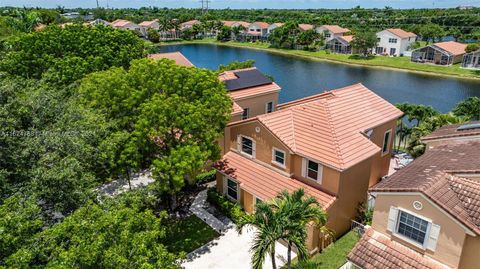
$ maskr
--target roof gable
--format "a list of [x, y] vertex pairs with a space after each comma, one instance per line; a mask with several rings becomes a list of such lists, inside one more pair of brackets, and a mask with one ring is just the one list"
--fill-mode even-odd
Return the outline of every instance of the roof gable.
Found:
[[443, 42], [435, 43], [432, 45], [431, 46], [439, 48], [455, 56], [457, 55], [461, 55], [465, 53], [465, 50], [467, 46], [466, 44], [461, 43], [453, 41], [449, 41], [447, 42]]
[[349, 32], [350, 30], [346, 28], [343, 28], [337, 25], [323, 25], [319, 28], [325, 29], [333, 33], [334, 34], [339, 34]]
[[288, 146], [295, 153], [312, 159], [338, 170], [344, 170], [366, 159], [379, 152], [380, 148], [370, 141], [362, 132], [368, 129], [396, 119], [402, 115], [401, 111], [369, 90], [361, 84], [351, 86], [295, 101], [279, 107], [284, 108], [272, 113], [258, 116], [258, 121], [262, 122], [265, 126]]
[[397, 28], [392, 28], [384, 30], [387, 31], [398, 37], [400, 37], [402, 39], [413, 37], [416, 37], [417, 35], [411, 32], [404, 31], [403, 29]]

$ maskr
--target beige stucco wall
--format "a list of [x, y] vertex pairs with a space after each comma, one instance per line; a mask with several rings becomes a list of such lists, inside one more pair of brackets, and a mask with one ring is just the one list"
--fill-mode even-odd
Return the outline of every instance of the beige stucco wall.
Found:
[[310, 179], [302, 177], [302, 163], [303, 157], [296, 155], [292, 155], [292, 161], [291, 172], [293, 175], [293, 177], [313, 187], [319, 188], [330, 193], [334, 194], [338, 193], [339, 184], [340, 178], [340, 172], [329, 167], [323, 165], [322, 180], [320, 185], [320, 183]]
[[274, 92], [276, 93], [265, 94], [267, 95], [254, 96], [244, 99], [235, 99], [235, 102], [240, 106], [245, 109], [246, 108], [250, 108], [250, 112], [249, 117], [254, 117], [266, 113], [266, 105], [269, 101], [274, 103], [274, 110], [278, 102], [278, 92]]
[[367, 193], [371, 167], [372, 165], [372, 157], [342, 172], [340, 176], [339, 189], [337, 196], [337, 199], [327, 212], [329, 217], [327, 226], [335, 232], [335, 236], [338, 237], [350, 230], [351, 222], [357, 215], [357, 208], [360, 203], [366, 202], [367, 198]]
[[242, 192], [242, 199], [241, 204], [246, 213], [253, 213], [254, 211], [254, 196], [251, 194], [247, 192], [242, 189], [241, 194]]
[[473, 237], [468, 235], [467, 235], [464, 243], [459, 269], [479, 268], [480, 266], [480, 236]]
[[[399, 242], [417, 251], [433, 258], [454, 268], [458, 267], [460, 263], [460, 259], [466, 235], [464, 229], [441, 211], [424, 198], [419, 195], [405, 195], [400, 193], [397, 195], [386, 195], [378, 194], [376, 198], [372, 226], [375, 230], [384, 234], [392, 238], [392, 240]], [[435, 252], [422, 249], [399, 238], [387, 231], [388, 218], [390, 206], [402, 208], [432, 220], [432, 222], [440, 226], [440, 233]], [[420, 201], [424, 207], [420, 210], [413, 209], [413, 201]], [[478, 267], [478, 258], [480, 253], [479, 248], [476, 249], [477, 265]], [[469, 263], [472, 254], [467, 254], [466, 263]]]
[[373, 157], [371, 173], [369, 181], [369, 185], [370, 187], [378, 183], [381, 178], [382, 177], [388, 174], [388, 173], [393, 145], [395, 138], [396, 120], [393, 120], [377, 127], [373, 128], [373, 132], [371, 137], [371, 141], [381, 148], [383, 145], [384, 135], [387, 130], [391, 130], [391, 136], [389, 148], [389, 154], [385, 154], [383, 157], [381, 152], [378, 153]]
[[[256, 121], [250, 122], [238, 125], [232, 126], [230, 130], [230, 138], [229, 142], [228, 147], [235, 150], [237, 149], [237, 135], [243, 135], [249, 137], [255, 140], [256, 146], [256, 158], [257, 160], [270, 165], [272, 164], [272, 151], [273, 147], [274, 147], [285, 152], [285, 168], [275, 165], [271, 165], [281, 171], [285, 171], [288, 175], [290, 172], [290, 168], [291, 156], [289, 153], [289, 149], [279, 140], [267, 129], [261, 124]], [[260, 133], [255, 130], [258, 127], [260, 129]]]

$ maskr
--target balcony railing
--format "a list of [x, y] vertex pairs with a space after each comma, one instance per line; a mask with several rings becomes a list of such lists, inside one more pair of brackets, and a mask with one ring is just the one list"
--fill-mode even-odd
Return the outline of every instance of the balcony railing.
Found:
[[362, 224], [354, 220], [352, 220], [351, 226], [351, 230], [356, 232], [359, 236], [363, 236], [364, 232], [365, 234], [366, 229], [365, 225]]

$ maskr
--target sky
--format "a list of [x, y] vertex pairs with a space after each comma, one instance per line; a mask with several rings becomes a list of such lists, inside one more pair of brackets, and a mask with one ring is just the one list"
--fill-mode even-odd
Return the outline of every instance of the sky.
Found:
[[[359, 5], [364, 8], [381, 8], [388, 6], [395, 8], [441, 8], [456, 7], [462, 5], [480, 6], [480, 0], [296, 0], [298, 1], [290, 0], [210, 0], [210, 7], [215, 9], [230, 8], [244, 8], [248, 9], [253, 8], [270, 8], [274, 9], [289, 8], [295, 9], [316, 8], [351, 8]], [[136, 8], [144, 6], [152, 6], [174, 8], [182, 7], [191, 8], [196, 8], [200, 7], [200, 0], [99, 0], [99, 6], [120, 8], [131, 7]], [[96, 7], [96, 0], [0, 0], [0, 6], [18, 6], [39, 7], [54, 8], [58, 6], [63, 6], [69, 8], [79, 7], [88, 8]]]

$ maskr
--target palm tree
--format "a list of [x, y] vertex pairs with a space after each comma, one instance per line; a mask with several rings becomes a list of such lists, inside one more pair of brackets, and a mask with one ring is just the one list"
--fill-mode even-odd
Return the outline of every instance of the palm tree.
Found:
[[284, 227], [282, 237], [287, 243], [287, 268], [291, 269], [291, 255], [292, 247], [296, 247], [298, 256], [300, 261], [306, 260], [308, 256], [308, 251], [305, 245], [305, 242], [307, 238], [307, 225], [314, 223], [313, 224], [329, 235], [330, 233], [325, 227], [327, 220], [327, 215], [320, 206], [316, 199], [312, 197], [305, 197], [304, 189], [299, 189], [290, 194], [288, 191], [283, 191], [277, 198], [272, 201], [272, 205], [279, 215]]
[[252, 261], [252, 265], [254, 269], [262, 269], [266, 255], [270, 254], [272, 261], [272, 268], [276, 269], [275, 252], [275, 245], [277, 240], [281, 239], [281, 222], [278, 213], [274, 211], [273, 207], [267, 203], [257, 203], [255, 213], [250, 215], [246, 215], [240, 219], [237, 225], [237, 230], [240, 234], [246, 225], [255, 225], [258, 229], [255, 233], [255, 238], [250, 250], [253, 252]]

